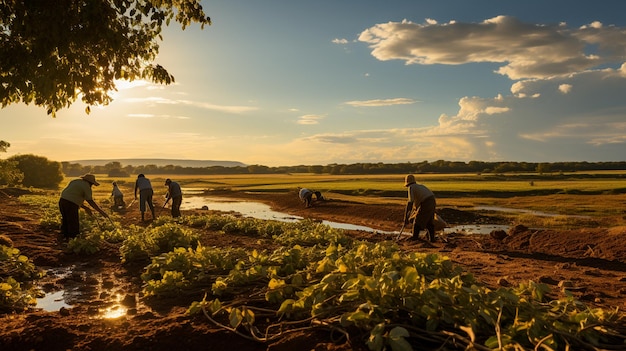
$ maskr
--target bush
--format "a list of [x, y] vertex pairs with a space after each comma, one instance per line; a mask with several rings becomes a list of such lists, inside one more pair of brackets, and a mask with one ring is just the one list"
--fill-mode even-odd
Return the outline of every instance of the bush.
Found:
[[0, 160], [0, 185], [14, 186], [22, 183], [23, 177], [24, 179], [24, 175], [17, 167], [17, 162], [5, 160]]
[[62, 171], [61, 164], [55, 161], [50, 161], [45, 157], [29, 154], [25, 155], [16, 155], [9, 158], [8, 161], [15, 162], [17, 167], [23, 174], [22, 185], [27, 187], [50, 188], [58, 188], [59, 184], [64, 178]]

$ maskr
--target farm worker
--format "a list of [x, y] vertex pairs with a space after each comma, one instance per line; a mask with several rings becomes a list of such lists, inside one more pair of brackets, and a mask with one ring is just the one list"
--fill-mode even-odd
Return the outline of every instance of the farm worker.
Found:
[[171, 199], [172, 199], [171, 213], [174, 218], [181, 216], [180, 207], [182, 203], [182, 199], [183, 195], [179, 183], [175, 182], [168, 178], [165, 182], [165, 184], [168, 188], [166, 195], [166, 200], [163, 206]]
[[436, 201], [433, 192], [423, 185], [416, 183], [414, 175], [410, 174], [405, 177], [405, 185], [408, 189], [408, 201], [405, 209], [404, 224], [408, 224], [412, 213], [416, 211], [413, 227], [413, 234], [411, 239], [418, 240], [420, 231], [426, 229], [428, 233], [428, 238], [431, 242], [435, 242], [435, 231], [434, 220], [436, 205]]
[[73, 238], [80, 234], [79, 219], [79, 208], [83, 208], [91, 217], [93, 215], [91, 209], [84, 204], [85, 200], [94, 209], [100, 213], [104, 217], [109, 218], [109, 216], [97, 205], [93, 199], [92, 191], [91, 187], [94, 185], [98, 186], [99, 184], [93, 174], [86, 174], [78, 178], [73, 180], [68, 183], [66, 187], [62, 190], [59, 202], [59, 207], [62, 218], [61, 223], [61, 233], [66, 238]]
[[306, 188], [299, 188], [299, 196], [300, 200], [304, 203], [307, 208], [311, 206], [313, 194], [314, 195], [316, 196], [316, 200], [324, 200], [323, 196], [322, 196], [321, 192], [317, 191], [313, 191]]
[[113, 182], [112, 185], [113, 187], [111, 195], [114, 199], [114, 207], [117, 209], [121, 209], [125, 207], [125, 204], [123, 198], [123, 194], [119, 188], [116, 182]]
[[135, 183], [134, 194], [135, 199], [137, 199], [137, 193], [139, 190], [139, 204], [141, 215], [142, 222], [145, 220], [144, 214], [146, 210], [146, 202], [150, 209], [152, 215], [152, 219], [155, 220], [155, 212], [154, 205], [152, 201], [153, 195], [153, 189], [150, 180], [146, 178], [144, 174], [139, 174]]

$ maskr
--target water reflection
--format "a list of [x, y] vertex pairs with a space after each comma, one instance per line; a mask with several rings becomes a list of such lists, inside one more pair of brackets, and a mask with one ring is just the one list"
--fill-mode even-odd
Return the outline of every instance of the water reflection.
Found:
[[[125, 288], [112, 289], [115, 285], [113, 280], [120, 280], [116, 277], [108, 277], [88, 272], [83, 266], [72, 266], [67, 267], [51, 268], [46, 271], [46, 276], [41, 283], [41, 287], [52, 287], [53, 291], [48, 292], [42, 298], [37, 298], [35, 308], [41, 309], [48, 312], [54, 312], [72, 308], [76, 305], [87, 302], [89, 303], [88, 312], [95, 318], [112, 319], [121, 317], [129, 314], [130, 309], [137, 310], [136, 295], [125, 292]], [[59, 286], [64, 288], [60, 290], [56, 290]]]
[[243, 216], [266, 220], [275, 220], [287, 222], [295, 222], [304, 218], [275, 211], [272, 210], [269, 205], [263, 203], [248, 201], [244, 201], [233, 199], [214, 197], [190, 196], [192, 197], [184, 197], [181, 209], [198, 209], [206, 206], [211, 210], [227, 212], [236, 212], [242, 214]]
[[45, 294], [45, 296], [37, 299], [36, 308], [40, 308], [46, 311], [58, 311], [62, 308], [70, 308], [72, 305], [67, 304], [64, 297], [65, 291], [61, 290], [62, 291], [58, 291]]

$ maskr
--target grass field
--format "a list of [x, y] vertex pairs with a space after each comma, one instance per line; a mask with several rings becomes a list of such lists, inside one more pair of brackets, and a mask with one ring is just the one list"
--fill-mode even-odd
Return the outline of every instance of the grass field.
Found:
[[[540, 218], [530, 215], [515, 215], [527, 221], [552, 222], [556, 225], [563, 221], [567, 226], [588, 225], [626, 225], [626, 172], [590, 172], [580, 173], [545, 175], [531, 174], [482, 175], [478, 174], [416, 174], [418, 182], [425, 184], [436, 194], [439, 207], [471, 208], [477, 206], [492, 206], [537, 211], [556, 215], [550, 218]], [[388, 203], [401, 204], [406, 202], [406, 190], [403, 175], [339, 175], [287, 174], [273, 175], [256, 174], [252, 175], [169, 175], [148, 176], [152, 182], [156, 198], [165, 195], [164, 180], [170, 178], [179, 182], [184, 189], [226, 189], [240, 191], [284, 192], [294, 191], [300, 186], [320, 191], [330, 198], [368, 203]], [[96, 199], [108, 198], [112, 189], [111, 182], [116, 180], [128, 199], [132, 199], [135, 176], [124, 178], [110, 178], [105, 175], [96, 175], [101, 186], [94, 188]], [[564, 216], [584, 216], [594, 220], [572, 219]]]

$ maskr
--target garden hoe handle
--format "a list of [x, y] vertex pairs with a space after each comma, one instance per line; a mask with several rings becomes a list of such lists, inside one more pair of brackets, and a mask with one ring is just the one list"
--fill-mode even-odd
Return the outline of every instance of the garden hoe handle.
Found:
[[129, 205], [128, 204], [127, 209], [129, 208], [135, 203], [136, 199], [137, 198], [133, 199]]
[[402, 234], [406, 224], [406, 222], [403, 222], [403, 224], [397, 237], [396, 240], [399, 240]]

